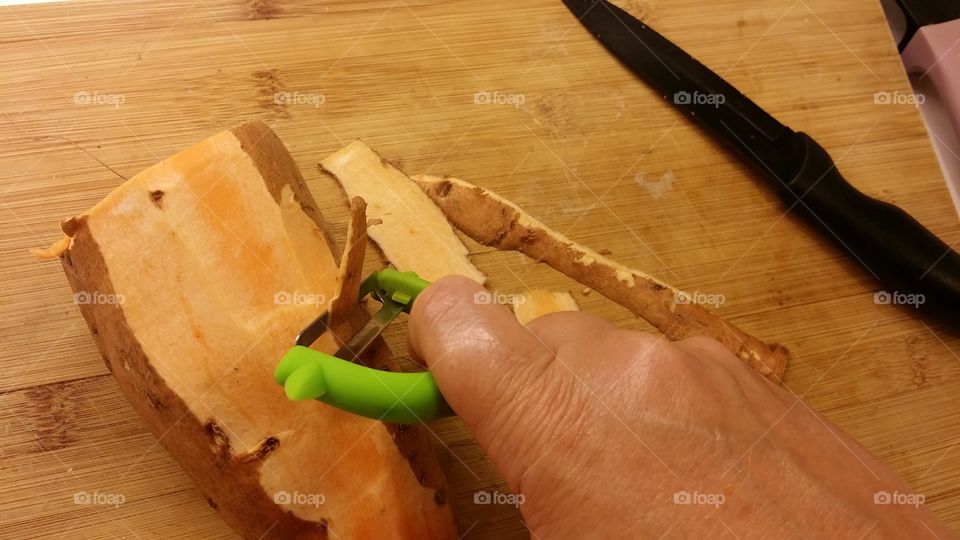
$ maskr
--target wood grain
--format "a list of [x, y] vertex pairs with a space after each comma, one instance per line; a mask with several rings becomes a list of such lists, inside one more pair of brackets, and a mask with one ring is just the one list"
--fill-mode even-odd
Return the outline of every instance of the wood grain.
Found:
[[[948, 525], [960, 530], [960, 376], [960, 335], [912, 309], [873, 304], [876, 285], [856, 264], [784, 209], [758, 176], [706, 137], [608, 56], [555, 0], [297, 2], [202, 0], [195, 2], [83, 2], [0, 8], [0, 337], [0, 537], [230, 537], [234, 536], [136, 418], [103, 366], [56, 262], [37, 263], [26, 251], [59, 239], [58, 221], [85, 211], [122, 181], [159, 160], [218, 131], [252, 119], [266, 120], [289, 146], [341, 243], [348, 218], [346, 198], [315, 163], [358, 137], [409, 173], [451, 174], [493, 189], [568, 236], [689, 291], [724, 294], [719, 313], [756, 336], [785, 343], [794, 355], [785, 383], [899, 471]], [[874, 104], [874, 92], [909, 91], [879, 7], [873, 0], [743, 0], [623, 3], [791, 126], [811, 134], [832, 153], [847, 178], [863, 191], [901, 205], [952, 245], [960, 240], [960, 227], [916, 108]], [[493, 468], [455, 418], [431, 426], [457, 501], [461, 529], [468, 538], [526, 537], [527, 533], [513, 507], [472, 504], [479, 489], [505, 489]], [[536, 287], [572, 291], [582, 308], [629, 328], [649, 329], [629, 313], [550, 270], [516, 254], [494, 252], [467, 242], [492, 288], [508, 294]], [[74, 493], [123, 494], [119, 506], [74, 504]], [[477, 92], [500, 92], [515, 104], [474, 104]], [[405, 350], [402, 326], [387, 336], [394, 351]], [[371, 250], [368, 270], [383, 262]]]

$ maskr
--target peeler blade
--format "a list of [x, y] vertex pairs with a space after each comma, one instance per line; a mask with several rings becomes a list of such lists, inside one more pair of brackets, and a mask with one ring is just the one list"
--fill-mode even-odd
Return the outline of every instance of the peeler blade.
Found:
[[328, 330], [329, 315], [329, 311], [325, 311], [304, 328], [295, 338], [295, 345], [308, 347], [313, 343]]
[[366, 349], [403, 310], [405, 306], [384, 296], [381, 309], [352, 337], [334, 354], [337, 358], [353, 361]]
[[[385, 296], [381, 299], [382, 307], [370, 320], [335, 353], [336, 357], [351, 361], [364, 352], [374, 339], [381, 335], [385, 328], [403, 312], [405, 306]], [[324, 311], [296, 336], [295, 345], [308, 347], [329, 330], [329, 311]]]

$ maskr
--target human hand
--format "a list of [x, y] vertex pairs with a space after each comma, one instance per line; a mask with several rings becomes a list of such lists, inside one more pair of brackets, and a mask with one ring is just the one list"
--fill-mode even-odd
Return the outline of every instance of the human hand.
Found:
[[414, 304], [409, 329], [411, 351], [428, 365], [450, 405], [472, 431], [513, 491], [525, 495], [521, 510], [528, 528], [540, 538], [734, 537], [745, 538], [853, 537], [864, 538], [953, 537], [921, 504], [899, 477], [833, 424], [816, 413], [798, 397], [760, 377], [714, 340], [700, 337], [674, 342], [644, 333], [617, 329], [602, 319], [583, 313], [556, 313], [534, 320], [524, 327], [502, 306], [476, 303], [473, 296], [485, 290], [465, 277], [445, 277], [427, 288]]

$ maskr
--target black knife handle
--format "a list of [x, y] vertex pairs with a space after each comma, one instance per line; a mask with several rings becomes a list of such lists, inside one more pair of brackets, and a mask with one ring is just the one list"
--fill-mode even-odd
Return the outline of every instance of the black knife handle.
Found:
[[960, 256], [947, 245], [907, 213], [895, 205], [874, 199], [860, 192], [843, 178], [826, 150], [805, 133], [797, 132], [794, 140], [796, 155], [803, 156], [801, 168], [789, 182], [778, 182], [781, 196], [788, 206], [797, 210], [849, 252], [880, 281], [883, 288], [874, 299], [879, 303], [895, 303], [908, 304], [933, 312], [955, 324], [960, 323]]

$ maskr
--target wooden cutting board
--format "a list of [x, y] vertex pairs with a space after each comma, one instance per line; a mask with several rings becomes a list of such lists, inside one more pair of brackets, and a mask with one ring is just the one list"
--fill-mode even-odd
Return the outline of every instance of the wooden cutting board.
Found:
[[[857, 264], [780, 206], [771, 189], [616, 63], [573, 19], [558, 0], [292, 2], [201, 0], [194, 2], [89, 2], [0, 8], [0, 498], [0, 537], [229, 537], [234, 536], [126, 404], [93, 345], [57, 262], [36, 262], [26, 251], [59, 239], [58, 222], [86, 210], [124, 180], [160, 159], [227, 127], [258, 118], [270, 124], [291, 149], [341, 242], [347, 217], [345, 197], [315, 163], [349, 141], [360, 137], [409, 173], [454, 174], [504, 194], [564, 234], [687, 290], [724, 296], [718, 311], [758, 337], [785, 343], [794, 353], [785, 384], [904, 475], [937, 514], [956, 530], [960, 523], [960, 357], [959, 333], [908, 308], [875, 304], [877, 286]], [[900, 204], [950, 244], [960, 241], [960, 227], [917, 110], [909, 105], [875, 104], [875, 92], [910, 92], [876, 0], [629, 1], [622, 4], [727, 78], [786, 124], [810, 133], [830, 151], [849, 180], [866, 193]], [[457, 419], [433, 424], [438, 450], [456, 494], [461, 529], [468, 538], [523, 537], [528, 534], [513, 506], [473, 504], [475, 492], [507, 489]], [[582, 308], [630, 328], [649, 328], [622, 309], [525, 257], [470, 245], [492, 288], [507, 294], [538, 286], [573, 291]], [[402, 327], [389, 335], [394, 351], [405, 352]]]

